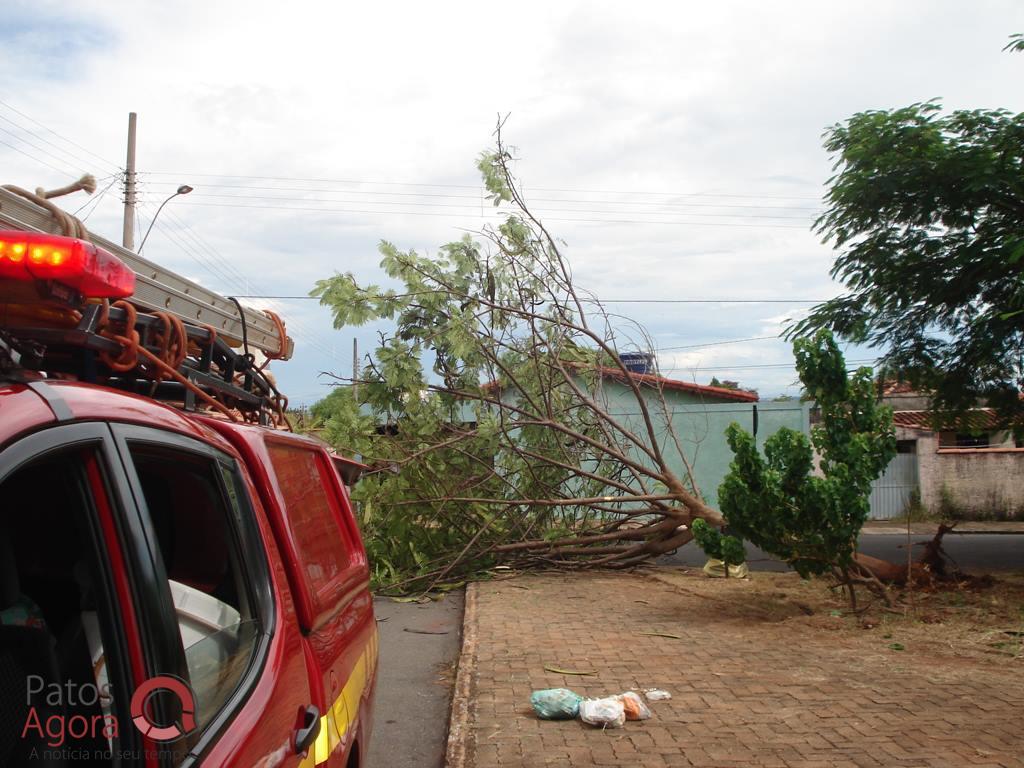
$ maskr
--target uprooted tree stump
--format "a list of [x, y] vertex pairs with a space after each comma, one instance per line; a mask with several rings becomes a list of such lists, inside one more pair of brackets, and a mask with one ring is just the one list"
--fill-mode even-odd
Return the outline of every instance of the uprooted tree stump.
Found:
[[909, 583], [914, 584], [963, 580], [964, 575], [945, 551], [942, 545], [944, 536], [954, 530], [955, 524], [949, 525], [942, 523], [938, 528], [933, 538], [929, 541], [918, 543], [924, 550], [910, 565], [897, 563], [858, 553], [854, 557], [855, 563], [884, 585], [905, 586]]

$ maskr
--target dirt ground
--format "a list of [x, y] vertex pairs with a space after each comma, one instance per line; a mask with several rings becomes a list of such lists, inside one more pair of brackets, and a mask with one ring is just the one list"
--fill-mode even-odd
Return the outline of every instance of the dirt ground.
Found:
[[[661, 569], [632, 573], [550, 573], [472, 585], [467, 593], [465, 636], [454, 710], [465, 714], [453, 725], [448, 764], [456, 768], [525, 768], [529, 766], [755, 766], [787, 768], [905, 766], [909, 768], [971, 766], [1024, 768], [1024, 733], [1020, 728], [1024, 689], [1024, 578], [1012, 576], [985, 587], [916, 592], [892, 612], [875, 605], [861, 615], [846, 615], [846, 601], [820, 581], [803, 582], [794, 574], [758, 573], [741, 580], [708, 579], [697, 570]], [[671, 691], [672, 700], [652, 704], [653, 718], [604, 732], [574, 721], [541, 721], [533, 713], [528, 700], [533, 690], [565, 686], [588, 698], [653, 686]]]
[[793, 573], [753, 573], [749, 579], [731, 580], [706, 578], [699, 570], [658, 571], [646, 571], [646, 575], [707, 601], [720, 622], [779, 622], [782, 628], [827, 632], [832, 641], [867, 650], [877, 646], [890, 651], [934, 655], [953, 665], [958, 660], [1001, 668], [1008, 662], [1015, 662], [1024, 671], [1024, 574], [1005, 574], [968, 580], [893, 591], [894, 607], [888, 608], [859, 589], [862, 613], [853, 614], [843, 593], [830, 589], [825, 579], [802, 580]]

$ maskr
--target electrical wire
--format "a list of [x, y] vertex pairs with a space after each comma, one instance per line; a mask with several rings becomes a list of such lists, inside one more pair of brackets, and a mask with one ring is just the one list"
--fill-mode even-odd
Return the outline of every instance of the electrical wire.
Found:
[[[753, 304], [776, 303], [824, 303], [827, 299], [673, 299], [613, 299], [600, 299], [600, 304], [625, 303], [687, 304]], [[319, 300], [319, 297], [304, 295], [237, 295], [237, 298], [277, 300]]]
[[[218, 282], [226, 286], [231, 284], [233, 280], [208, 259], [201, 254], [192, 244], [182, 238], [177, 232], [166, 225], [161, 221], [157, 220], [154, 224], [155, 229], [166, 236], [186, 254], [202, 267]], [[144, 208], [149, 209], [149, 205], [143, 205]]]
[[[226, 203], [195, 203], [183, 202], [178, 205], [198, 205], [202, 206], [285, 211], [300, 213], [341, 214], [356, 214], [458, 218], [465, 219], [467, 214], [444, 213], [419, 211], [382, 211], [359, 209], [310, 208], [304, 207], [230, 204]], [[663, 221], [616, 219], [599, 219], [552, 217], [547, 217], [546, 221], [604, 224], [633, 224], [675, 226], [708, 226], [728, 228], [781, 228], [808, 231], [809, 227], [766, 223], [715, 222], [693, 221]], [[482, 218], [501, 219], [501, 213], [497, 215], [481, 215]]]
[[78, 177], [76, 174], [69, 173], [64, 169], [58, 168], [49, 163], [34, 156], [5, 141], [0, 140], [0, 145], [4, 145], [42, 165], [47, 167], [63, 175], [73, 179]]
[[[0, 131], [34, 150], [43, 154], [59, 163], [69, 165], [69, 161], [66, 158], [60, 157], [37, 145], [25, 138], [1, 126]], [[73, 166], [79, 173], [79, 175], [88, 172], [80, 166]], [[1, 114], [0, 119], [7, 120]]]
[[[226, 272], [229, 276], [226, 280], [226, 284], [233, 284], [236, 288], [240, 287], [247, 291], [250, 287], [255, 287], [260, 290], [259, 285], [252, 281], [249, 276], [243, 274], [235, 267], [195, 230], [173, 213], [168, 212], [168, 218], [173, 222], [177, 222], [182, 229], [196, 245], [196, 247], [203, 251], [222, 273]], [[316, 341], [312, 332], [299, 320], [293, 317], [289, 319], [288, 324], [294, 338], [315, 347], [323, 354], [331, 359], [338, 360], [334, 352]], [[278, 306], [272, 304], [271, 309], [283, 314]], [[253, 298], [244, 296], [235, 296], [239, 298]]]
[[[459, 184], [427, 183], [311, 178], [279, 176], [264, 176], [229, 174], [212, 174], [190, 173], [183, 176], [191, 177], [305, 182], [312, 183], [367, 184], [386, 186], [405, 186], [472, 189], [480, 189], [480, 185]], [[746, 195], [730, 193], [710, 193], [621, 190], [570, 189], [546, 187], [530, 187], [533, 189], [550, 192], [561, 192], [579, 194], [623, 194], [682, 197], [688, 196], [709, 197], [719, 197], [743, 199], [757, 198], [799, 200], [819, 200], [819, 197], [778, 195]], [[149, 171], [153, 175], [175, 175], [182, 176], [180, 172]]]
[[[166, 235], [193, 260], [214, 277], [216, 282], [223, 286], [225, 293], [231, 293], [231, 288], [245, 287], [255, 285], [251, 280], [240, 272], [224, 257], [220, 254], [192, 228], [166, 208], [164, 214], [172, 223], [177, 223], [180, 229], [174, 231], [159, 220], [154, 227]], [[314, 332], [293, 316], [288, 322], [289, 333], [295, 340], [316, 350], [329, 359], [340, 362], [339, 358], [334, 351], [315, 338]], [[237, 295], [236, 298], [252, 298]], [[150, 204], [144, 204], [147, 209], [151, 208]], [[278, 309], [272, 305], [271, 309]]]
[[[192, 235], [195, 244], [191, 247], [161, 224], [158, 228], [174, 240], [189, 255], [220, 281], [252, 283], [182, 221], [183, 228]], [[744, 209], [749, 210], [816, 210], [805, 206], [770, 206], [715, 203], [612, 200], [579, 200], [560, 198], [537, 198], [541, 202], [600, 205], [648, 205]], [[680, 197], [749, 199], [818, 200], [810, 197], [767, 195], [741, 195], [721, 193], [628, 192], [613, 190], [564, 189], [536, 187], [542, 191], [585, 194], [642, 195]], [[480, 190], [479, 186], [467, 185], [316, 179], [305, 179], [297, 177], [235, 176], [210, 174], [187, 174], [199, 177], [423, 187], [428, 188], [459, 188]], [[610, 299], [606, 303], [815, 303], [810, 300], [767, 299], [709, 300]], [[804, 219], [798, 216], [745, 214], [688, 213], [672, 211], [632, 211], [633, 215], [652, 216], [683, 215], [730, 218]], [[0, 99], [1, 105], [44, 129], [51, 134], [114, 168], [118, 166], [54, 131]], [[425, 192], [391, 192], [375, 190], [358, 190], [358, 194], [478, 200], [476, 195], [448, 195]], [[745, 226], [734, 222], [726, 224], [690, 221], [678, 221], [553, 219], [597, 223], [700, 224], [715, 226]], [[212, 184], [213, 188], [280, 191], [318, 192], [344, 194], [354, 190], [263, 187]], [[79, 162], [85, 162], [82, 157], [73, 153], [1, 114], [0, 119]], [[263, 206], [233, 205], [229, 207], [254, 207], [325, 212], [381, 213], [394, 215], [423, 213], [417, 212], [361, 211], [295, 208], [290, 206]], [[69, 161], [0, 126], [0, 131], [62, 164]], [[197, 197], [234, 198], [245, 200], [292, 200], [288, 197], [217, 194], [200, 193]], [[756, 337], [695, 345], [662, 348], [662, 351], [700, 348], [777, 337]], [[97, 197], [81, 206], [76, 213], [93, 203], [85, 218], [93, 213], [118, 178], [114, 177]], [[45, 166], [66, 175], [74, 176], [7, 142], [0, 141], [4, 145]], [[372, 204], [385, 204], [389, 201], [303, 199], [310, 202]], [[264, 294], [238, 297], [268, 300], [313, 299], [307, 296], [272, 296]], [[469, 204], [409, 203], [400, 205], [427, 207], [470, 208]], [[565, 209], [542, 209], [572, 213], [616, 213], [608, 210]], [[314, 342], [321, 351], [335, 358], [334, 353]], [[207, 251], [210, 258], [204, 258], [196, 248]], [[145, 191], [137, 190], [137, 196], [144, 197]], [[161, 186], [171, 182], [153, 182]], [[746, 367], [780, 367], [776, 366], [741, 366]]]
[[[2, 100], [0, 100], [0, 105], [38, 126], [47, 132], [82, 151], [112, 168], [120, 170], [120, 166], [96, 154], [79, 144], [65, 137], [28, 115]], [[51, 142], [27, 129], [22, 129], [52, 146], [59, 148]], [[69, 151], [67, 154], [72, 155]]]
[[[91, 215], [98, 209], [99, 205], [113, 185], [120, 180], [118, 176], [114, 174], [106, 187], [97, 195], [92, 200], [88, 200], [78, 209], [72, 215], [80, 218], [83, 223], [88, 220]], [[84, 215], [79, 216], [79, 213], [91, 203], [93, 203], [92, 207]]]
[[[424, 192], [403, 192], [361, 189], [339, 189], [271, 186], [203, 184], [203, 189], [225, 189], [336, 194], [354, 194], [393, 197], [409, 197], [472, 200], [476, 204], [483, 202], [489, 204], [483, 196], [483, 187], [480, 195], [449, 194]], [[723, 203], [656, 201], [606, 200], [582, 199], [558, 197], [531, 197], [531, 202], [542, 202], [650, 206], [648, 205], [723, 208], [758, 209], [763, 210], [800, 210], [820, 212], [820, 207], [816, 206], [741, 204]], [[250, 199], [296, 199], [292, 196], [283, 198], [250, 195], [197, 193], [193, 196]], [[154, 186], [173, 188], [178, 182], [158, 182], [150, 182]], [[312, 202], [316, 198], [301, 198]], [[344, 202], [333, 200], [328, 200], [324, 202]]]
[[[648, 216], [696, 216], [718, 218], [797, 220], [812, 223], [813, 219], [806, 216], [799, 216], [776, 214], [669, 211], [620, 211], [612, 209], [565, 208], [540, 206], [531, 209], [536, 212], [637, 215]], [[439, 208], [469, 209], [476, 213], [476, 206], [469, 204], [382, 200], [304, 198], [298, 199], [286, 196], [250, 196], [207, 194], [200, 193], [191, 196], [197, 198], [210, 198], [244, 200], [274, 200], [311, 203], [349, 204], [362, 205], [394, 205]], [[200, 203], [190, 199], [191, 204], [218, 205], [211, 202]]]
[[796, 303], [824, 303], [826, 299], [783, 299], [779, 298], [767, 299], [747, 299], [742, 299], [602, 299], [600, 303], [629, 303], [652, 304], [734, 304]]
[[114, 174], [95, 179], [97, 186], [107, 180], [111, 179], [110, 183], [97, 195], [90, 196], [81, 206], [72, 213], [73, 216], [77, 217], [79, 213], [91, 203], [103, 197], [112, 185], [119, 180], [119, 176]]
[[234, 284], [236, 288], [244, 288], [251, 283], [246, 275], [242, 274], [229, 260], [222, 256], [190, 226], [170, 209], [165, 209], [166, 218], [171, 222], [175, 223], [181, 236], [186, 238], [213, 263], [216, 264], [220, 273], [227, 276], [226, 279]]
[[720, 341], [680, 346], [658, 347], [656, 352], [674, 351], [692, 349], [700, 349], [714, 346], [729, 345], [738, 343], [767, 340], [780, 340], [779, 336], [763, 336], [761, 337], [755, 337]]
[[[795, 369], [795, 362], [793, 363], [764, 364], [722, 365], [709, 366], [677, 364], [675, 368], [684, 370], [703, 371], [724, 371], [741, 370], [764, 369]], [[874, 363], [876, 359], [860, 359], [856, 360], [845, 360], [846, 364], [861, 364]]]

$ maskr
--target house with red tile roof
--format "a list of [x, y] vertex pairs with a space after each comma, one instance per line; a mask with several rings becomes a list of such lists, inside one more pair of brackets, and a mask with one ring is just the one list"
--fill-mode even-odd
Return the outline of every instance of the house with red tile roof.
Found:
[[882, 401], [894, 408], [898, 453], [884, 474], [874, 484], [871, 501], [873, 518], [886, 518], [901, 515], [914, 495], [929, 512], [953, 516], [976, 516], [1006, 519], [1024, 519], [1024, 444], [1001, 424], [994, 410], [982, 407], [970, 410], [959, 420], [942, 419], [928, 409], [929, 397], [905, 385], [885, 385], [882, 391]]

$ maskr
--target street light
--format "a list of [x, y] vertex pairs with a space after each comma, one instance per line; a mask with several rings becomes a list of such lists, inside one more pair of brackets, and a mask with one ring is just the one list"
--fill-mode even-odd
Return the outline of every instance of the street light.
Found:
[[141, 255], [143, 248], [157, 218], [165, 205], [174, 198], [180, 195], [185, 195], [193, 191], [193, 187], [183, 184], [177, 188], [175, 192], [160, 204], [154, 216], [138, 249], [137, 253]]

